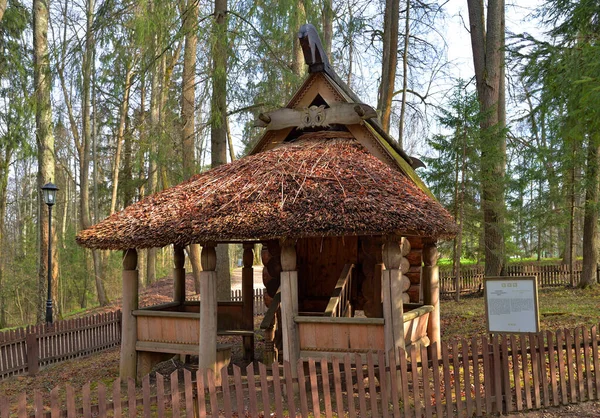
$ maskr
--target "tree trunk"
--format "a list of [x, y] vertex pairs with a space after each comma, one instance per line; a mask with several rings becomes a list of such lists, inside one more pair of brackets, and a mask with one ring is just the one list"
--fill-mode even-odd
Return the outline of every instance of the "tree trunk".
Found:
[[5, 150], [3, 161], [0, 167], [0, 230], [0, 329], [7, 327], [6, 318], [6, 303], [5, 287], [3, 287], [3, 282], [5, 266], [3, 250], [5, 244], [4, 240], [5, 226], [5, 220], [7, 201], [7, 189], [9, 174], [9, 167], [12, 157], [12, 147], [7, 146]]
[[115, 212], [116, 208], [117, 195], [119, 183], [119, 173], [122, 150], [124, 140], [126, 123], [129, 106], [129, 99], [131, 84], [131, 79], [133, 72], [133, 63], [129, 63], [126, 72], [124, 84], [124, 93], [120, 108], [119, 122], [116, 140], [116, 149], [113, 164], [113, 187], [111, 197], [110, 216]]
[[7, 0], [0, 0], [0, 22], [2, 21], [4, 14], [5, 11], [7, 7]]
[[389, 132], [392, 105], [392, 101], [395, 85], [397, 60], [398, 38], [399, 12], [399, 0], [386, 0], [384, 16], [383, 46], [382, 69], [382, 76], [379, 91], [379, 97], [378, 110], [381, 116], [382, 125], [385, 131]]
[[586, 174], [586, 200], [584, 212], [583, 253], [583, 265], [580, 282], [578, 286], [582, 288], [588, 287], [597, 283], [597, 272], [598, 250], [597, 236], [598, 230], [598, 194], [599, 180], [598, 157], [600, 153], [600, 138], [589, 138]]
[[[213, 27], [214, 32], [212, 49], [213, 63], [213, 88], [211, 104], [211, 168], [227, 163], [227, 136], [226, 129], [227, 107], [227, 33], [227, 21], [226, 16], [227, 0], [215, 0], [215, 6], [214, 13], [215, 19]], [[230, 300], [231, 288], [229, 265], [228, 244], [219, 244], [216, 249], [217, 263], [217, 296], [219, 300]]]
[[[185, 37], [183, 70], [182, 75], [182, 100], [181, 98], [182, 128], [183, 176], [186, 180], [196, 173], [196, 169], [197, 165], [195, 155], [195, 83], [197, 40], [197, 34], [196, 29], [198, 22], [198, 18], [199, 12], [197, 0], [188, 0], [185, 13], [183, 17]], [[200, 256], [200, 248], [199, 244], [190, 244], [188, 253], [194, 277], [194, 281], [196, 293], [199, 293], [201, 265]]]
[[407, 0], [406, 7], [405, 29], [404, 38], [404, 43], [402, 60], [403, 68], [403, 80], [402, 95], [399, 126], [398, 141], [400, 147], [403, 147], [403, 140], [406, 112], [406, 106], [408, 83], [408, 49], [410, 38], [410, 0]]
[[[37, 177], [39, 214], [38, 219], [40, 249], [39, 254], [38, 275], [37, 322], [42, 323], [45, 319], [45, 301], [47, 296], [48, 258], [48, 248], [51, 238], [48, 233], [48, 208], [43, 199], [41, 187], [48, 182], [53, 181], [55, 177], [54, 140], [52, 125], [51, 105], [50, 100], [51, 82], [47, 35], [49, 19], [48, 2], [40, 0], [33, 0], [33, 36], [34, 58], [34, 86], [36, 105], [36, 136], [38, 163], [38, 173]], [[52, 274], [51, 281], [56, 282], [59, 278]], [[58, 295], [54, 294], [54, 299]]]
[[[303, 52], [298, 39], [298, 33], [300, 28], [306, 21], [306, 14], [304, 2], [303, 0], [297, 0], [297, 5], [293, 8], [294, 12], [294, 16], [290, 30], [293, 43], [292, 46], [292, 59], [291, 68], [293, 73], [299, 77], [302, 77], [305, 73], [305, 69]], [[227, 1], [225, 0], [216, 0], [216, 3], [220, 1]]]
[[503, 85], [501, 80], [504, 62], [502, 25], [504, 13], [503, 0], [489, 0], [487, 7], [487, 28], [485, 24], [483, 2], [479, 0], [468, 0], [469, 16], [473, 57], [477, 86], [477, 91], [482, 119], [480, 124], [482, 136], [480, 144], [481, 149], [482, 203], [484, 223], [485, 271], [486, 276], [498, 276], [503, 272], [505, 254], [503, 213], [504, 207], [504, 180], [506, 138], [504, 131], [503, 120], [504, 104], [499, 102], [505, 97], [499, 92]]
[[325, 51], [330, 63], [332, 63], [332, 54], [331, 54], [333, 35], [333, 15], [332, 0], [324, 0], [323, 3], [322, 19], [323, 35], [323, 44]]

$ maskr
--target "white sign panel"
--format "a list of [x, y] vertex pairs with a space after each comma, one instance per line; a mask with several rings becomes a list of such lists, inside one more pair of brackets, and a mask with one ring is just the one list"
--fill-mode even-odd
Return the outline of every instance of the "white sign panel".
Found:
[[484, 279], [485, 298], [488, 332], [493, 333], [526, 333], [539, 331], [537, 285], [536, 277], [495, 277]]

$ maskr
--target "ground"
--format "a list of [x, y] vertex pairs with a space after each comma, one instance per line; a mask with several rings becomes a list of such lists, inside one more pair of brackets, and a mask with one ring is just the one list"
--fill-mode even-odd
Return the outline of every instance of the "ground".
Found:
[[[26, 391], [30, 400], [34, 389], [46, 392], [55, 386], [67, 382], [77, 389], [88, 382], [102, 382], [108, 385], [118, 376], [119, 362], [119, 353], [117, 348], [103, 353], [54, 365], [41, 371], [35, 376], [18, 376], [0, 381], [0, 393], [15, 401], [19, 393]], [[541, 289], [539, 293], [540, 319], [541, 329], [571, 328], [580, 325], [590, 326], [598, 324], [600, 301], [600, 287], [583, 290], [567, 289], [563, 288]], [[468, 335], [485, 334], [484, 305], [482, 296], [473, 295], [462, 299], [459, 303], [449, 300], [442, 300], [442, 338], [447, 339]], [[568, 417], [600, 417], [600, 402], [588, 402], [582, 404], [512, 415], [509, 417], [551, 418]], [[140, 295], [140, 304], [147, 305], [170, 301], [172, 293], [172, 280], [164, 279], [143, 290]], [[164, 376], [184, 365], [175, 361], [169, 361], [160, 365], [159, 370]], [[241, 342], [235, 337], [231, 337], [235, 347], [234, 358], [241, 358]], [[94, 312], [103, 312], [120, 308], [120, 301], [116, 301], [111, 307], [99, 308]], [[262, 339], [257, 337], [257, 356], [260, 360], [262, 354]], [[193, 280], [190, 275], [186, 284], [189, 292], [193, 293]], [[257, 328], [262, 317], [256, 317], [255, 324]]]

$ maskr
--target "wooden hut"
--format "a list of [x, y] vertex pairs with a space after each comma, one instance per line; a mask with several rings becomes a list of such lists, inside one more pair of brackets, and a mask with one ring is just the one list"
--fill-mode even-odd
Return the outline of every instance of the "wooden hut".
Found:
[[[414, 171], [414, 163], [382, 129], [372, 109], [362, 103], [331, 69], [313, 27], [306, 24], [299, 35], [310, 74], [285, 108], [260, 115], [257, 123], [267, 130], [249, 156], [198, 175], [185, 182], [148, 197], [78, 234], [77, 243], [89, 248], [123, 250], [123, 309], [120, 377], [140, 377], [167, 354], [199, 354], [199, 367], [216, 369], [227, 361], [228, 349], [217, 345], [217, 335], [241, 335], [249, 357], [253, 356], [252, 265], [254, 244], [262, 243], [265, 249], [263, 256], [271, 301], [269, 318], [280, 306], [283, 358], [293, 362], [302, 357], [329, 356], [351, 352], [365, 353], [371, 350], [392, 350], [396, 347], [439, 341], [439, 299], [436, 241], [454, 236], [456, 226], [450, 214], [439, 204]], [[137, 249], [173, 245], [174, 263], [174, 302], [139, 310], [138, 306]], [[223, 243], [244, 243], [242, 302], [216, 302], [216, 245]], [[185, 301], [184, 246], [194, 243], [202, 245], [201, 302]]]

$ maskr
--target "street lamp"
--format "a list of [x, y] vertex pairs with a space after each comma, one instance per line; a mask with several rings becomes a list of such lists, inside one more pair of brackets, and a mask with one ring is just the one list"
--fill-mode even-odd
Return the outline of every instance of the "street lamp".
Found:
[[43, 193], [44, 202], [45, 202], [49, 209], [48, 218], [48, 287], [47, 292], [46, 315], [46, 322], [50, 324], [53, 322], [52, 308], [51, 278], [52, 276], [52, 228], [51, 224], [52, 220], [52, 207], [55, 203], [56, 198], [56, 194], [59, 189], [54, 183], [46, 183], [41, 189]]

